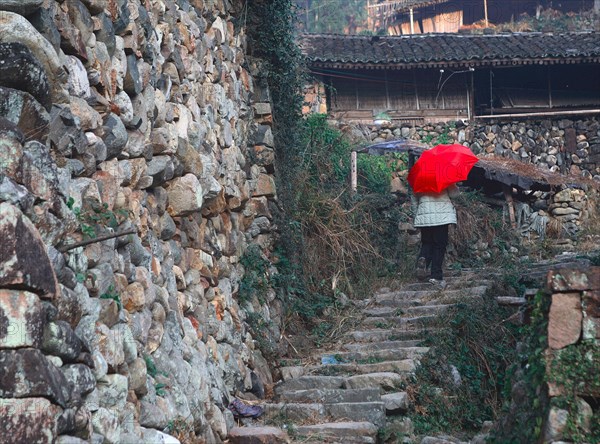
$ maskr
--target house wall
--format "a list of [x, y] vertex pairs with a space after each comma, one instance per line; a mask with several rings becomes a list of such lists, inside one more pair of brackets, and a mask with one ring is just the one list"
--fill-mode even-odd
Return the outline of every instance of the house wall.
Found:
[[333, 118], [354, 122], [371, 123], [379, 113], [386, 113], [394, 122], [415, 124], [432, 123], [499, 114], [538, 112], [553, 112], [564, 110], [600, 109], [600, 64], [538, 65], [529, 66], [478, 68], [474, 70], [454, 68], [438, 69], [356, 70], [323, 69], [322, 82], [327, 82], [327, 89], [316, 80], [310, 90], [305, 91], [305, 112], [329, 113]]
[[[326, 112], [337, 118], [358, 122], [370, 122], [381, 113], [385, 113], [394, 120], [411, 123], [451, 120], [468, 117], [469, 101], [469, 78], [467, 70], [453, 73], [436, 69], [406, 70], [359, 70], [345, 71], [332, 69], [325, 72], [329, 75], [323, 80], [328, 84], [327, 88], [320, 86], [318, 81], [305, 91], [305, 112]], [[323, 96], [327, 92], [324, 108]]]

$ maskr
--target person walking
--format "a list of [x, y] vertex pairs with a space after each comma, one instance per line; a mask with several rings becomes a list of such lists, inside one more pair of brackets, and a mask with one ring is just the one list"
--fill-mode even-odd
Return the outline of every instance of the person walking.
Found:
[[438, 193], [415, 193], [416, 207], [414, 227], [419, 228], [421, 233], [421, 246], [417, 266], [417, 277], [423, 281], [427, 276], [427, 269], [430, 269], [429, 282], [442, 290], [446, 287], [446, 282], [443, 277], [443, 263], [448, 242], [448, 229], [450, 224], [457, 224], [456, 210], [451, 199], [457, 196], [459, 192], [456, 185], [452, 185]]

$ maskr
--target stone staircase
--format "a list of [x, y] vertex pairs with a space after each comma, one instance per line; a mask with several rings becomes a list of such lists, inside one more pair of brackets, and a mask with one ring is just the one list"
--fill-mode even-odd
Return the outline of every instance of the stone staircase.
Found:
[[[331, 350], [316, 352], [300, 362], [292, 361], [281, 369], [282, 379], [274, 388], [274, 398], [267, 404], [261, 421], [287, 430], [289, 438], [260, 438], [256, 442], [278, 443], [282, 442], [299, 443], [312, 442], [348, 444], [381, 442], [380, 432], [393, 422], [395, 430], [412, 435], [412, 423], [406, 415], [411, 407], [409, 396], [404, 390], [407, 382], [413, 375], [421, 357], [430, 349], [422, 345], [428, 334], [444, 327], [441, 315], [455, 304], [467, 304], [482, 297], [500, 275], [490, 271], [462, 270], [447, 277], [448, 286], [443, 290], [437, 290], [427, 283], [408, 283], [396, 290], [381, 288], [370, 298], [353, 302], [362, 315], [358, 327], [346, 333], [343, 339]], [[495, 295], [499, 304], [514, 307], [516, 312], [525, 302], [525, 298]], [[558, 265], [555, 261], [531, 267], [531, 274], [537, 278]], [[460, 442], [447, 437], [427, 437], [415, 442], [441, 444]], [[270, 434], [274, 427], [267, 427], [265, 433]], [[525, 293], [535, 295], [535, 288]], [[262, 434], [257, 427], [255, 436]], [[576, 265], [566, 260], [566, 265]]]
[[412, 430], [410, 420], [404, 417], [410, 407], [409, 397], [404, 390], [407, 380], [413, 375], [421, 357], [430, 349], [421, 345], [429, 331], [441, 328], [440, 317], [452, 304], [465, 303], [483, 296], [492, 282], [482, 279], [473, 271], [463, 271], [447, 278], [448, 287], [440, 292], [427, 283], [406, 284], [398, 290], [380, 289], [370, 298], [354, 302], [362, 314], [360, 327], [348, 332], [335, 349], [318, 352], [301, 365], [289, 365], [281, 369], [283, 381], [275, 386], [273, 403], [265, 405], [265, 421], [286, 425], [293, 442], [362, 443], [377, 443], [379, 433], [389, 421], [404, 423], [407, 434]]

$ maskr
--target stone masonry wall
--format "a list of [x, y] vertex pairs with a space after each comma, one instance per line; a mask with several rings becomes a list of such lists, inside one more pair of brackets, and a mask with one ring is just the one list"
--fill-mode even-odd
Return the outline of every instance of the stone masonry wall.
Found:
[[[550, 272], [548, 276], [548, 287], [551, 293], [548, 328], [548, 348], [545, 352], [549, 396], [552, 400], [569, 395], [575, 395], [576, 411], [570, 412], [551, 400], [551, 407], [545, 422], [543, 442], [547, 443], [567, 441], [568, 423], [577, 424], [578, 429], [591, 436], [592, 424], [598, 408], [597, 402], [600, 396], [597, 380], [593, 375], [597, 375], [600, 367], [598, 352], [598, 342], [600, 338], [600, 267], [591, 267], [586, 270], [559, 270]], [[568, 383], [572, 383], [573, 387], [565, 387], [558, 376]], [[579, 355], [582, 361], [573, 360], [573, 355]], [[560, 363], [568, 354], [567, 365]], [[585, 384], [580, 384], [583, 375]], [[574, 372], [572, 376], [564, 371]], [[595, 354], [589, 350], [596, 350]]]
[[476, 155], [509, 157], [557, 172], [570, 173], [600, 180], [600, 122], [595, 116], [576, 120], [554, 118], [542, 120], [523, 119], [518, 121], [466, 122], [450, 122], [449, 124], [425, 125], [419, 127], [400, 125], [392, 123], [381, 125], [348, 124], [338, 123], [359, 138], [365, 138], [374, 143], [401, 138], [422, 141], [429, 144], [434, 143], [442, 134], [447, 143], [459, 143], [469, 147]]
[[[255, 346], [236, 298], [244, 270], [238, 259], [252, 242], [265, 251], [274, 243], [270, 209], [277, 197], [273, 177], [273, 155], [269, 93], [259, 76], [261, 62], [247, 58], [245, 29], [240, 26], [244, 2], [233, 0], [0, 0], [0, 291], [0, 437], [23, 443], [159, 443], [168, 438], [163, 432], [181, 436], [194, 435], [206, 443], [223, 442], [234, 420], [226, 405], [235, 391], [259, 391], [261, 386], [272, 382], [267, 363]], [[71, 249], [73, 243], [124, 232], [130, 233]], [[269, 307], [257, 307], [268, 317]]]

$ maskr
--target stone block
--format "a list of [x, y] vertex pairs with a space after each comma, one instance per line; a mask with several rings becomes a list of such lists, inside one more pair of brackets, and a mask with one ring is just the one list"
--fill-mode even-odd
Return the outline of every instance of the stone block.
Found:
[[37, 349], [21, 349], [19, 350], [0, 350], [0, 368], [2, 368], [2, 378], [0, 378], [0, 398], [7, 398], [16, 397], [20, 398], [31, 397], [44, 397], [65, 408], [71, 392], [70, 385], [61, 372]]
[[581, 302], [581, 297], [579, 293], [557, 293], [552, 295], [552, 301], [549, 314], [548, 335], [548, 343], [551, 348], [556, 349], [560, 349], [566, 346], [577, 342], [581, 336], [583, 316]]
[[568, 417], [569, 416], [568, 411], [554, 407], [552, 407], [549, 412], [547, 421], [545, 426], [544, 435], [544, 442], [549, 442], [556, 441], [560, 440], [563, 436], [564, 431], [567, 425]]
[[391, 372], [383, 372], [379, 373], [375, 373], [353, 376], [346, 379], [345, 384], [345, 388], [357, 389], [379, 387], [384, 390], [391, 390], [398, 387], [406, 380], [405, 376]]
[[0, 399], [0, 429], [2, 432], [2, 439], [8, 439], [14, 443], [25, 443], [50, 444], [55, 442], [57, 434], [57, 427], [55, 417], [59, 411], [58, 407], [52, 405], [47, 399], [40, 397], [16, 399]]
[[273, 197], [276, 193], [276, 189], [274, 180], [272, 176], [265, 174], [260, 174], [257, 179], [255, 185], [254, 189], [252, 193], [252, 197], [257, 197], [262, 196]]
[[192, 174], [186, 174], [185, 176], [174, 179], [168, 184], [166, 188], [168, 196], [168, 205], [167, 210], [172, 217], [184, 216], [199, 211], [203, 204], [203, 196], [202, 187], [196, 176]]
[[551, 271], [548, 275], [548, 286], [555, 292], [567, 292], [579, 290], [583, 290], [600, 289], [600, 267], [590, 267], [590, 270], [583, 270], [567, 269]]
[[25, 291], [7, 290], [0, 290], [0, 348], [39, 347], [43, 332], [44, 315], [42, 309], [41, 303], [36, 295]]
[[410, 402], [408, 396], [406, 392], [399, 392], [395, 393], [386, 394], [381, 396], [381, 400], [384, 402], [386, 411], [392, 413], [405, 412], [408, 410]]
[[51, 299], [60, 293], [58, 282], [44, 244], [36, 228], [26, 216], [16, 207], [8, 203], [0, 203], [0, 239], [4, 239], [0, 244], [0, 287], [19, 286], [39, 295], [46, 299]]

